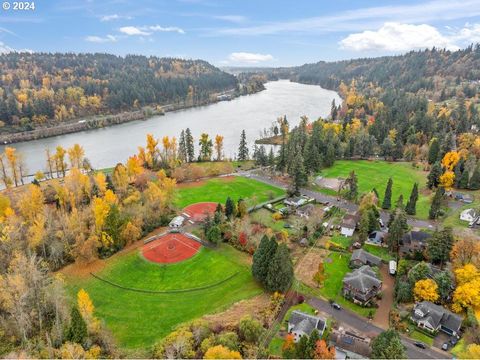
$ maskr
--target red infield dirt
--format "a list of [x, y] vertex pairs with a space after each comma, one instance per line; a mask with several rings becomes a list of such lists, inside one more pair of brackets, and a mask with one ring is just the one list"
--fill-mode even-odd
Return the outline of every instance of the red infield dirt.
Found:
[[208, 215], [213, 216], [218, 205], [218, 203], [212, 202], [201, 202], [199, 203], [191, 204], [183, 209], [183, 213], [185, 213], [190, 216], [191, 220], [195, 222], [200, 222], [204, 220]]
[[187, 259], [195, 255], [199, 250], [202, 244], [180, 233], [169, 233], [143, 246], [142, 251], [143, 256], [148, 260], [153, 262], [166, 264], [179, 262]]

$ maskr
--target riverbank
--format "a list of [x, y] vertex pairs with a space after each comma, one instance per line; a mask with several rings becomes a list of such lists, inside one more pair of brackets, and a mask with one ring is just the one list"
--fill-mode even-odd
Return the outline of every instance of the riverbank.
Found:
[[47, 126], [31, 130], [14, 133], [0, 134], [0, 143], [5, 145], [14, 143], [25, 142], [79, 132], [87, 130], [104, 128], [111, 126], [139, 120], [146, 120], [155, 116], [163, 115], [167, 112], [171, 112], [209, 105], [222, 101], [228, 101], [240, 96], [256, 93], [265, 90], [262, 88], [250, 93], [241, 93], [232, 89], [219, 94], [213, 94], [208, 100], [198, 101], [193, 104], [184, 101], [179, 103], [160, 106], [158, 110], [152, 108], [147, 106], [140, 110], [122, 112], [117, 114], [101, 115], [85, 118], [78, 119], [53, 126]]

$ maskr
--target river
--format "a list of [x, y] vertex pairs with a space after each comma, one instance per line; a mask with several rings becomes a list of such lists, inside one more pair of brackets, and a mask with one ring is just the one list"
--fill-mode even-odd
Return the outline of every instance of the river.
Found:
[[199, 135], [205, 131], [212, 138], [219, 134], [224, 136], [224, 156], [234, 158], [237, 152], [241, 132], [244, 128], [251, 148], [255, 139], [259, 138], [262, 130], [269, 127], [280, 115], [286, 115], [291, 127], [298, 125], [301, 115], [306, 115], [309, 119], [314, 120], [329, 115], [332, 99], [339, 105], [340, 99], [337, 93], [314, 85], [308, 85], [291, 82], [286, 80], [265, 83], [266, 90], [255, 94], [239, 97], [234, 99], [205, 106], [171, 112], [145, 120], [126, 123], [119, 125], [31, 141], [13, 144], [17, 151], [23, 154], [28, 173], [32, 174], [39, 170], [45, 170], [46, 166], [45, 148], [50, 148], [53, 153], [57, 144], [67, 148], [78, 142], [83, 147], [87, 156], [94, 168], [112, 167], [119, 162], [123, 162], [131, 155], [137, 152], [137, 147], [145, 144], [146, 133], [150, 133], [159, 138], [167, 135], [178, 137], [182, 129], [190, 128], [194, 137], [197, 153]]

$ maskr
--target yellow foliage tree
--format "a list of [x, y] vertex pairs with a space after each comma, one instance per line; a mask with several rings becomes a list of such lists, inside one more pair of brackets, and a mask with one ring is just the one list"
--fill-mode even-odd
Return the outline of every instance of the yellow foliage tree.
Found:
[[445, 154], [442, 160], [442, 166], [449, 171], [453, 171], [454, 168], [457, 164], [460, 159], [460, 154], [456, 151], [450, 151]]
[[445, 173], [440, 176], [440, 185], [446, 189], [444, 190], [450, 190], [453, 186], [455, 178], [455, 175], [453, 171], [449, 170], [448, 169]]
[[99, 194], [99, 195], [103, 196], [105, 193], [107, 189], [106, 175], [102, 172], [97, 172], [93, 177], [95, 184], [97, 187]]
[[105, 222], [106, 217], [107, 217], [110, 210], [110, 206], [108, 202], [103, 198], [94, 197], [93, 202], [92, 208], [95, 221], [95, 227], [97, 232], [100, 233], [102, 229]]
[[233, 351], [221, 345], [217, 345], [208, 349], [204, 355], [204, 359], [243, 359], [238, 351]]
[[439, 297], [438, 291], [438, 287], [434, 280], [430, 279], [424, 279], [416, 282], [414, 288], [414, 296], [416, 301], [428, 301], [435, 302]]
[[458, 357], [461, 359], [480, 359], [480, 345], [478, 344], [470, 344], [466, 347], [465, 351], [461, 352]]
[[18, 208], [21, 216], [28, 222], [33, 223], [36, 218], [39, 214], [43, 214], [44, 206], [44, 197], [40, 187], [35, 185], [31, 184], [25, 193], [23, 193], [17, 203]]
[[477, 268], [471, 264], [467, 264], [455, 270], [455, 274], [457, 285], [453, 295], [453, 302], [452, 309], [458, 313], [467, 308], [475, 308], [480, 306], [480, 274]]

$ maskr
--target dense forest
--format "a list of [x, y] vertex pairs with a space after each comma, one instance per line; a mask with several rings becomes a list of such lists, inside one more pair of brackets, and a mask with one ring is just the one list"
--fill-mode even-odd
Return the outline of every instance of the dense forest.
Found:
[[163, 105], [185, 101], [193, 104], [207, 100], [214, 93], [237, 88], [237, 79], [202, 60], [188, 60], [130, 55], [123, 57], [105, 54], [85, 54], [15, 53], [0, 54], [0, 121], [4, 131], [16, 131], [29, 130], [42, 125], [55, 125], [75, 118], [100, 114], [110, 114], [125, 110], [139, 109], [146, 105]]
[[341, 82], [350, 83], [352, 79], [356, 80], [360, 90], [371, 89], [377, 87], [386, 88], [401, 89], [407, 92], [422, 93], [434, 101], [443, 101], [455, 95], [457, 91], [461, 90], [467, 98], [474, 96], [480, 85], [480, 45], [476, 44], [457, 51], [452, 51], [434, 48], [420, 51], [412, 51], [403, 55], [372, 58], [363, 58], [332, 62], [321, 61], [296, 67], [260, 69], [254, 69], [253, 71], [267, 73], [270, 79], [283, 78], [288, 78], [294, 81], [310, 84], [317, 84], [329, 89], [337, 90]]

